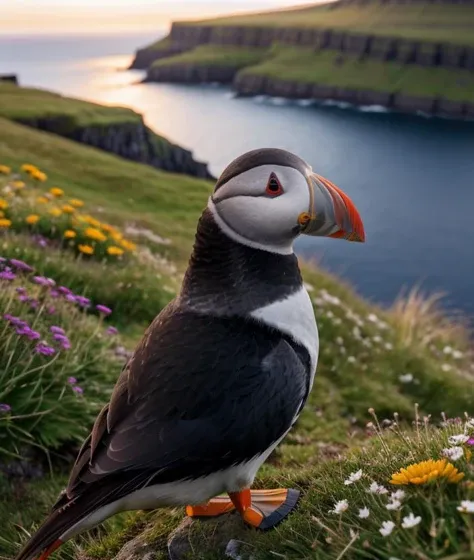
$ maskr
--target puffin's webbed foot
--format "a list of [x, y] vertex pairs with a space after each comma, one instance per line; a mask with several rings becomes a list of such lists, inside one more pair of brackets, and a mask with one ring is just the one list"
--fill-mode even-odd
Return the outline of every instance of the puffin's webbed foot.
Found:
[[217, 516], [231, 511], [235, 508], [241, 515], [246, 524], [261, 530], [267, 530], [273, 528], [279, 523], [295, 508], [299, 498], [300, 491], [292, 489], [254, 490], [246, 489], [239, 492], [229, 494], [229, 498], [222, 496], [214, 498], [204, 505], [196, 506], [187, 506], [186, 513], [192, 517], [200, 517]]

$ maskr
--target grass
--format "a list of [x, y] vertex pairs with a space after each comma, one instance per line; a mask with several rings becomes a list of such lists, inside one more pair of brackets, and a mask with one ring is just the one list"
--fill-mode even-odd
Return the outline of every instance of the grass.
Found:
[[[246, 530], [235, 516], [223, 520], [223, 537], [214, 523], [196, 523], [191, 536], [196, 558], [222, 558], [216, 539], [241, 538], [256, 558], [269, 558], [268, 550], [288, 558], [414, 558], [421, 560], [448, 558], [454, 554], [469, 554], [472, 546], [468, 518], [461, 517], [455, 508], [472, 491], [464, 486], [435, 486], [410, 493], [402, 517], [410, 511], [423, 517], [423, 525], [412, 532], [400, 528], [399, 513], [386, 511], [384, 497], [368, 496], [360, 485], [344, 486], [345, 477], [362, 467], [364, 473], [363, 486], [374, 480], [387, 486], [390, 474], [408, 462], [439, 457], [449, 432], [428, 428], [421, 435], [408, 429], [389, 437], [367, 428], [367, 408], [374, 407], [383, 426], [389, 424], [394, 412], [409, 423], [413, 418], [414, 403], [419, 403], [420, 414], [437, 418], [442, 410], [451, 417], [474, 410], [474, 394], [469, 389], [473, 376], [471, 344], [464, 329], [441, 316], [434, 299], [426, 300], [415, 294], [386, 312], [367, 303], [337, 279], [312, 266], [302, 266], [319, 325], [321, 351], [317, 377], [309, 402], [293, 430], [270, 458], [258, 478], [258, 485], [295, 485], [305, 490], [300, 509], [276, 531], [262, 535]], [[5, 120], [1, 120], [0, 164], [17, 169], [26, 162], [35, 164], [49, 176], [41, 188], [60, 187], [68, 196], [85, 200], [88, 212], [126, 232], [129, 223], [170, 240], [170, 245], [154, 244], [148, 237], [134, 239], [139, 248], [132, 259], [138, 259], [142, 249], [154, 262], [143, 267], [138, 260], [123, 268], [120, 262], [89, 261], [87, 268], [70, 249], [56, 245], [39, 247], [24, 230], [1, 235], [2, 255], [25, 259], [42, 274], [50, 276], [93, 299], [94, 303], [109, 303], [114, 309], [112, 320], [126, 326], [126, 343], [133, 344], [147, 323], [174, 294], [189, 254], [196, 222], [212, 186], [208, 182], [156, 170]], [[157, 513], [121, 515], [102, 528], [61, 551], [57, 558], [87, 557], [110, 559], [124, 543], [142, 532], [144, 546], [150, 546], [156, 558], [166, 558], [166, 536], [181, 520], [182, 510], [167, 510]], [[54, 492], [63, 481], [61, 473], [51, 481], [8, 482], [1, 475], [0, 522], [3, 528], [0, 554], [11, 555], [18, 542], [41, 520]], [[392, 539], [384, 539], [378, 530], [382, 521], [392, 518], [398, 522]], [[351, 506], [346, 515], [327, 514], [336, 501], [346, 498]], [[364, 522], [357, 518], [358, 507], [370, 506], [374, 515]], [[20, 494], [24, 502], [32, 495], [27, 513], [13, 507]], [[463, 458], [458, 464], [471, 480], [471, 468]], [[95, 400], [105, 402], [113, 382]], [[360, 536], [351, 542], [350, 528]], [[80, 427], [84, 431], [91, 423], [86, 420]], [[109, 377], [118, 376], [118, 364]], [[373, 549], [363, 548], [367, 538]], [[420, 545], [412, 541], [415, 533]]]
[[361, 60], [355, 56], [346, 55], [333, 51], [314, 52], [309, 49], [281, 47], [274, 47], [273, 51], [274, 55], [268, 57], [261, 63], [243, 70], [242, 75], [248, 74], [263, 76], [284, 81], [294, 81], [304, 83], [312, 83], [343, 88], [371, 90], [394, 93], [400, 92], [407, 95], [433, 97], [441, 97], [455, 101], [465, 101], [474, 99], [474, 77], [470, 71], [451, 70], [437, 67], [423, 67], [416, 65], [404, 65], [393, 62], [381, 62], [369, 59]]
[[30, 120], [52, 118], [62, 118], [64, 128], [68, 127], [72, 130], [89, 126], [99, 126], [104, 127], [119, 123], [124, 124], [129, 123], [136, 124], [141, 122], [141, 116], [130, 109], [106, 106], [67, 97], [49, 91], [15, 86], [3, 81], [0, 85], [0, 116], [14, 120]]
[[227, 68], [234, 68], [239, 69], [259, 63], [265, 55], [267, 49], [241, 47], [243, 48], [222, 46], [218, 48], [214, 45], [202, 45], [192, 50], [166, 58], [157, 60], [153, 63], [152, 68], [157, 67], [164, 67], [169, 65], [188, 64], [193, 64], [197, 66], [223, 66]]
[[[474, 44], [474, 6], [470, 5], [421, 3], [412, 5], [381, 3], [375, 1], [356, 6], [347, 6], [330, 3], [300, 8], [233, 16], [199, 21], [199, 25], [222, 26], [246, 26], [316, 28], [330, 28], [370, 34], [428, 41], [470, 45]], [[196, 25], [195, 21], [185, 22], [190, 25]]]

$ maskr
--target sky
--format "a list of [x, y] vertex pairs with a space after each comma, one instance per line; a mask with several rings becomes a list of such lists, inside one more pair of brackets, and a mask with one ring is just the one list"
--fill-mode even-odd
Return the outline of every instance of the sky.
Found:
[[167, 28], [171, 21], [182, 19], [195, 19], [238, 12], [255, 11], [303, 4], [306, 0], [134, 0], [0, 0], [0, 34], [87, 32], [125, 32], [150, 31]]

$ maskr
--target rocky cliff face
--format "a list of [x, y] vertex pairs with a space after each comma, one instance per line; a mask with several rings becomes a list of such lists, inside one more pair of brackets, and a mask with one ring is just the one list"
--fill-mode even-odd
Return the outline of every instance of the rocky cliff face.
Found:
[[401, 93], [394, 93], [345, 88], [339, 88], [322, 84], [313, 84], [280, 80], [252, 74], [238, 74], [233, 84], [235, 90], [242, 96], [265, 95], [295, 99], [309, 99], [322, 100], [329, 99], [346, 102], [356, 105], [380, 105], [400, 112], [415, 113], [419, 112], [444, 116], [450, 116], [460, 118], [474, 118], [474, 104], [466, 102], [455, 102], [440, 98], [431, 98], [411, 96]]
[[418, 64], [424, 66], [438, 66], [452, 68], [462, 68], [474, 70], [474, 47], [466, 47], [442, 43], [431, 43], [393, 37], [385, 37], [328, 29], [277, 28], [245, 26], [224, 26], [186, 25], [174, 22], [169, 38], [170, 42], [169, 53], [159, 50], [145, 48], [138, 51], [132, 67], [139, 68], [148, 68], [155, 60], [205, 44], [228, 45], [247, 47], [269, 47], [275, 42], [296, 46], [335, 50], [364, 57], [410, 64]]
[[126, 159], [150, 165], [154, 167], [168, 171], [183, 173], [202, 178], [212, 178], [205, 163], [195, 161], [190, 151], [176, 145], [157, 135], [145, 125], [143, 121], [120, 123], [104, 126], [79, 127], [70, 119], [66, 117], [50, 117], [46, 118], [25, 119], [19, 120], [22, 124], [60, 135], [71, 139], [117, 155]]

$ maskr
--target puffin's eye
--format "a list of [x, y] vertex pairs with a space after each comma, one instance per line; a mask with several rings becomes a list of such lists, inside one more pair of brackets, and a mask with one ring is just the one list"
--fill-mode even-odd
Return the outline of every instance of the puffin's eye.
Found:
[[274, 196], [278, 196], [282, 194], [283, 193], [283, 189], [280, 182], [275, 173], [271, 172], [266, 188], [266, 193], [269, 195]]

